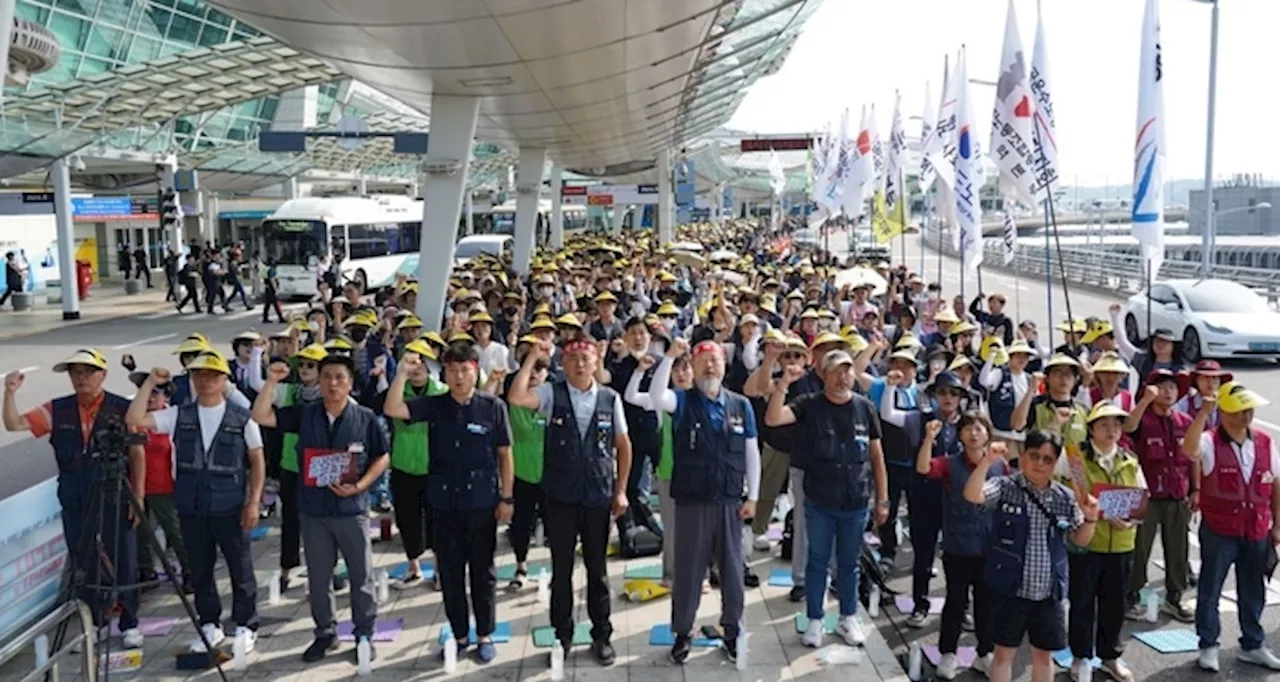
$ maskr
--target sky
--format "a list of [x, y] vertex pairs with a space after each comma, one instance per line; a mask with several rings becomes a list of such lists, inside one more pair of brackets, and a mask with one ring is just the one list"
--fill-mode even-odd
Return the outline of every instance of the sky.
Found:
[[[896, 89], [901, 93], [904, 119], [922, 115], [925, 85], [928, 80], [936, 118], [945, 55], [950, 52], [952, 68], [960, 45], [967, 46], [969, 78], [994, 81], [998, 75], [1008, 0], [825, 0], [808, 21], [781, 71], [756, 83], [726, 127], [758, 133], [796, 133], [835, 128], [846, 106], [856, 126], [863, 104], [875, 105], [880, 134], [887, 137]], [[1063, 185], [1127, 184], [1132, 176], [1141, 31], [1145, 0], [1040, 0], [1040, 10], [1045, 27]], [[1280, 136], [1261, 124], [1273, 116], [1277, 99], [1273, 70], [1280, 61], [1280, 0], [1221, 0], [1219, 38], [1214, 176], [1222, 179], [1237, 173], [1259, 173], [1280, 180], [1274, 161], [1280, 157]], [[1204, 178], [1212, 6], [1195, 0], [1159, 0], [1164, 73], [1167, 156], [1166, 180]], [[1037, 0], [1013, 0], [1028, 66], [1035, 46]], [[980, 139], [988, 146], [994, 87], [973, 84], [970, 91]], [[904, 123], [908, 136], [919, 136], [919, 120]]]

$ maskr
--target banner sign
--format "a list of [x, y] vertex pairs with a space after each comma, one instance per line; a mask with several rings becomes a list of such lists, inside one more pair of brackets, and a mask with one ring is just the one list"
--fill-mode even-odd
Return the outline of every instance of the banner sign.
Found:
[[61, 506], [57, 497], [57, 480], [51, 478], [0, 501], [0, 641], [6, 641], [31, 621], [45, 614], [55, 605], [67, 560], [67, 554], [61, 521]]
[[801, 151], [809, 149], [812, 145], [812, 137], [802, 137], [800, 138], [768, 138], [746, 139], [741, 140], [740, 145], [741, 152], [786, 151]]
[[658, 203], [658, 186], [654, 184], [629, 185], [598, 184], [589, 186], [562, 187], [562, 201], [563, 205], [621, 206]]

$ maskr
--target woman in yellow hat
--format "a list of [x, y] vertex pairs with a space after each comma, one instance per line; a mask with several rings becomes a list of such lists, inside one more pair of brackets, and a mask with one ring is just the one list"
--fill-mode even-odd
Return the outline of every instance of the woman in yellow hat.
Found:
[[997, 366], [994, 362], [996, 353], [990, 354], [979, 375], [979, 382], [989, 394], [988, 411], [994, 427], [994, 440], [1007, 444], [1009, 462], [1014, 462], [1021, 453], [1026, 436], [1012, 425], [1012, 417], [1017, 405], [1030, 393], [1034, 394], [1037, 387], [1032, 382], [1032, 375], [1025, 370], [1036, 353], [1025, 340], [1019, 339], [1004, 350], [1009, 362], [1002, 366]]
[[1118, 353], [1108, 351], [1102, 353], [1090, 369], [1093, 382], [1087, 391], [1081, 391], [1078, 395], [1078, 399], [1088, 410], [1105, 401], [1127, 412], [1133, 411], [1134, 401], [1132, 392], [1123, 388], [1127, 379], [1131, 385], [1137, 386], [1137, 379], [1130, 379], [1133, 370], [1120, 358]]

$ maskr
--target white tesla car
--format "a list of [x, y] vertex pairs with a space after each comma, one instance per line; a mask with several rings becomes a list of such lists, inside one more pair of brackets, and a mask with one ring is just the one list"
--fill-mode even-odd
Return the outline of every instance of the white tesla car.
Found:
[[[1150, 328], [1168, 329], [1181, 341], [1186, 362], [1195, 362], [1202, 358], [1280, 358], [1280, 314], [1263, 298], [1250, 289], [1233, 281], [1216, 279], [1200, 280], [1184, 279], [1157, 283], [1151, 286]], [[1149, 336], [1146, 290], [1128, 298], [1124, 319], [1125, 334], [1135, 345]]]

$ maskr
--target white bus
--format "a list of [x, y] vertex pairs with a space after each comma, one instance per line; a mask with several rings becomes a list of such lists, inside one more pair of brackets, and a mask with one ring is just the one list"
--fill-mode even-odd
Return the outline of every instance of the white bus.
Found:
[[[489, 212], [491, 223], [490, 233], [514, 235], [514, 228], [516, 208], [516, 202], [513, 200], [492, 208]], [[587, 224], [587, 207], [578, 205], [562, 205], [562, 220], [566, 234], [571, 234], [585, 228]], [[536, 227], [537, 243], [543, 243], [549, 239], [549, 229], [551, 214], [551, 200], [540, 199]]]
[[366, 291], [392, 285], [398, 273], [417, 269], [423, 211], [423, 201], [408, 197], [390, 195], [383, 197], [300, 198], [287, 201], [262, 223], [263, 258], [276, 261], [280, 297], [309, 297], [317, 294], [317, 262], [322, 255], [331, 256], [331, 264], [341, 268], [342, 277], [338, 281], [355, 281]]

